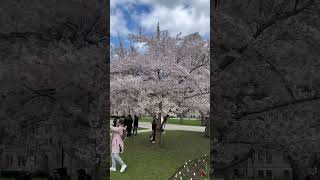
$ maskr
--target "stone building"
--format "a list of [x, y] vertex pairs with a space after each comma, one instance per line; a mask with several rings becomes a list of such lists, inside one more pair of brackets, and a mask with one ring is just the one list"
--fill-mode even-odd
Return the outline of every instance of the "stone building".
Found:
[[[45, 122], [43, 122], [36, 125], [26, 128], [20, 133], [25, 134], [25, 138], [21, 138], [20, 140], [16, 139], [13, 140], [10, 145], [5, 148], [4, 151], [0, 152], [0, 171], [19, 171], [26, 170], [32, 172], [40, 171], [43, 172], [47, 172], [57, 168], [66, 167], [69, 174], [76, 174], [77, 169], [84, 168], [89, 172], [92, 170], [89, 164], [81, 160], [76, 156], [75, 152], [72, 148], [68, 147], [63, 147], [59, 146], [59, 139], [51, 134], [59, 127], [52, 124]], [[28, 134], [32, 133], [32, 138], [28, 138]], [[79, 129], [78, 133], [82, 133], [81, 130]], [[74, 141], [79, 141], [79, 139], [74, 139]]]
[[233, 172], [236, 177], [250, 177], [267, 178], [269, 179], [280, 178], [284, 180], [291, 179], [291, 169], [290, 165], [287, 161], [286, 157], [280, 153], [279, 153], [275, 151], [270, 151], [264, 150], [266, 151], [260, 151], [254, 154], [253, 158], [250, 158], [246, 161], [234, 168], [234, 172]]

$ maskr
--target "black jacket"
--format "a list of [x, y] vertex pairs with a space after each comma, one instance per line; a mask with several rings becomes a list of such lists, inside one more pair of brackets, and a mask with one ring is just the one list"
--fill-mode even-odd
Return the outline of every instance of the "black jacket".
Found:
[[132, 117], [129, 117], [127, 122], [128, 124], [127, 125], [129, 128], [132, 127], [133, 121]]
[[114, 119], [113, 122], [113, 126], [116, 127], [116, 125], [117, 119]]
[[134, 127], [138, 127], [139, 123], [139, 118], [137, 117], [135, 117], [134, 122]]
[[165, 120], [161, 123], [164, 124], [165, 124], [169, 118], [169, 116], [165, 116], [164, 119]]

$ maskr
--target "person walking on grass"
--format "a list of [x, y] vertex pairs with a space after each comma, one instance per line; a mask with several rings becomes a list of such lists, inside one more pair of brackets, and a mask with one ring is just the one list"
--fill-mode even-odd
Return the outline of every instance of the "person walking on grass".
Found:
[[138, 116], [134, 115], [134, 121], [133, 126], [134, 124], [133, 129], [133, 134], [137, 135], [138, 126], [139, 124], [139, 120]]
[[116, 163], [118, 162], [121, 166], [120, 172], [124, 172], [124, 171], [127, 167], [127, 166], [119, 155], [121, 152], [122, 154], [124, 150], [124, 146], [123, 137], [124, 131], [126, 131], [126, 127], [124, 125], [124, 118], [123, 120], [122, 118], [117, 121], [116, 127], [110, 126], [110, 129], [112, 133], [112, 146], [111, 150], [112, 166], [110, 169], [110, 171], [116, 171]]
[[132, 134], [132, 130], [133, 120], [131, 115], [128, 115], [127, 122], [127, 129], [128, 135], [126, 136], [130, 137]]

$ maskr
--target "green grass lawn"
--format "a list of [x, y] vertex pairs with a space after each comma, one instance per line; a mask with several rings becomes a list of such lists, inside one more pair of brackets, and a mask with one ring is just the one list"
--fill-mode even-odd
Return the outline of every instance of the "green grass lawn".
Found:
[[175, 173], [176, 169], [183, 165], [186, 161], [201, 157], [205, 154], [209, 154], [209, 139], [204, 137], [203, 138], [203, 133], [196, 132], [176, 131], [166, 131], [167, 133], [162, 136], [163, 142], [163, 148], [157, 149], [155, 144], [151, 144], [148, 140], [150, 133], [143, 133], [132, 138], [128, 138], [125, 142], [125, 149], [122, 157], [128, 167], [124, 173], [119, 173], [120, 167], [117, 167], [117, 172], [111, 172], [111, 180], [140, 180], [144, 179], [153, 180], [166, 180]]
[[[192, 118], [183, 118], [183, 121], [181, 125], [188, 125], [197, 126], [201, 126], [201, 120], [196, 119]], [[178, 118], [171, 118], [166, 122], [169, 124], [180, 124], [180, 119]], [[143, 122], [152, 122], [152, 118], [150, 117], [142, 117], [140, 121]]]

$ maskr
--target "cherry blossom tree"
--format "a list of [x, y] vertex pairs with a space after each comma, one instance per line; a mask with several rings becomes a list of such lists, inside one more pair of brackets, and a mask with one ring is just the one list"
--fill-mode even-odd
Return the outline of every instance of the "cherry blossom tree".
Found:
[[209, 102], [208, 96], [209, 92], [209, 43], [205, 41], [196, 33], [183, 37], [179, 35], [175, 37], [171, 37], [161, 33], [159, 25], [158, 25], [156, 35], [151, 37], [141, 34], [128, 36], [131, 41], [144, 44], [147, 48], [147, 52], [141, 53], [135, 48], [125, 49], [121, 47], [117, 49], [115, 55], [111, 56], [111, 100], [114, 108], [131, 108], [138, 112], [147, 112], [157, 123], [157, 141], [160, 146], [161, 142], [161, 116], [170, 112], [181, 113], [187, 108], [191, 108], [196, 106], [200, 108], [208, 106]]

